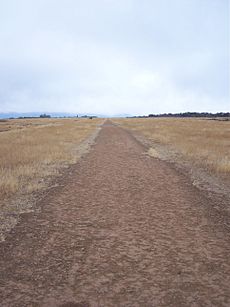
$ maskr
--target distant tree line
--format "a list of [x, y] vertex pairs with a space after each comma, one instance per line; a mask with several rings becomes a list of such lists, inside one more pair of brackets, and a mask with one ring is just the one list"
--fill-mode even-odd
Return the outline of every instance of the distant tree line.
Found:
[[134, 116], [137, 117], [174, 117], [183, 117], [181, 118], [196, 117], [213, 118], [230, 118], [230, 112], [220, 112], [216, 113], [202, 112], [185, 112], [183, 113], [173, 113], [155, 114], [150, 114], [147, 116]]
[[48, 115], [44, 113], [45, 114], [41, 114], [40, 117], [41, 118], [51, 118], [51, 115]]
[[[38, 118], [38, 116], [22, 116], [18, 117], [18, 119], [34, 119]], [[51, 115], [43, 114], [42, 113], [39, 117], [42, 118], [51, 118]], [[14, 119], [14, 117], [12, 117], [9, 119]]]

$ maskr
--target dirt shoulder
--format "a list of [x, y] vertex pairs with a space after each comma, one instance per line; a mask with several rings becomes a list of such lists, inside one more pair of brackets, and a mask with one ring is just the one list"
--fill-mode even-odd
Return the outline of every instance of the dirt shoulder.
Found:
[[[194, 163], [194, 161], [188, 158], [175, 149], [175, 147], [157, 142], [151, 139], [146, 138], [142, 133], [122, 127], [128, 133], [129, 133], [139, 142], [146, 148], [146, 154], [156, 159], [169, 163], [170, 167], [175, 168], [177, 172], [180, 172], [190, 180], [191, 184], [204, 193], [209, 199], [214, 200], [218, 203], [218, 207], [221, 212], [225, 214], [229, 217], [230, 215], [230, 179], [228, 176], [211, 172], [204, 166], [203, 167], [199, 164]], [[229, 223], [228, 219], [227, 221], [228, 225]]]
[[[36, 191], [32, 193], [22, 193], [21, 191], [3, 199], [0, 202], [0, 242], [5, 240], [6, 234], [19, 222], [20, 218], [23, 213], [36, 212], [40, 212], [40, 206], [38, 205], [47, 194], [55, 187], [57, 187], [62, 184], [63, 179], [71, 170], [73, 166], [69, 161], [65, 161], [67, 162], [56, 166], [56, 171], [52, 175], [42, 178], [42, 187]], [[93, 144], [100, 130], [100, 126], [98, 126], [92, 134], [80, 143], [76, 145], [74, 149], [75, 157], [75, 161], [77, 161], [90, 150], [90, 148]]]
[[82, 157], [81, 161], [71, 168], [58, 186], [53, 188], [40, 202], [41, 211], [22, 214], [21, 220], [0, 245], [0, 269], [1, 273], [0, 294], [2, 306], [162, 306], [230, 306], [230, 268], [229, 251], [230, 235], [228, 227], [224, 223], [225, 217], [214, 208], [219, 205], [196, 188], [184, 174], [178, 171], [168, 163], [146, 155], [146, 148], [129, 133], [108, 121], [103, 126], [90, 152]]

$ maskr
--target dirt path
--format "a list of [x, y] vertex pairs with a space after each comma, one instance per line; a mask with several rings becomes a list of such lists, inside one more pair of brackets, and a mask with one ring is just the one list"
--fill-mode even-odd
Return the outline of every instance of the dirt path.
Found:
[[0, 306], [79, 306], [145, 306], [230, 306], [230, 231], [221, 224], [220, 216], [216, 216], [213, 208], [214, 204], [209, 201], [181, 174], [168, 164], [145, 155], [145, 148], [134, 139], [129, 133], [107, 122], [103, 127], [91, 152], [83, 157], [80, 162], [74, 166], [68, 176], [64, 178], [61, 186], [54, 188], [41, 204], [41, 212], [24, 214], [20, 222], [0, 246]]

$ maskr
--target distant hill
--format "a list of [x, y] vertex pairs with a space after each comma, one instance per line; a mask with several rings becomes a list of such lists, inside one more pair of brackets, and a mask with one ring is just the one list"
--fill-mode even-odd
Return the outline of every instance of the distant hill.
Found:
[[[0, 118], [4, 119], [11, 118], [30, 117], [34, 117], [32, 118], [38, 117], [39, 119], [40, 115], [46, 114], [49, 115], [54, 118], [56, 117], [60, 118], [67, 117], [73, 117], [80, 116], [78, 117], [87, 116], [93, 116], [96, 114], [88, 114], [74, 113], [56, 112], [24, 112], [20, 113], [14, 112], [11, 112], [7, 113], [0, 113]], [[104, 116], [96, 115], [99, 117], [103, 117]]]

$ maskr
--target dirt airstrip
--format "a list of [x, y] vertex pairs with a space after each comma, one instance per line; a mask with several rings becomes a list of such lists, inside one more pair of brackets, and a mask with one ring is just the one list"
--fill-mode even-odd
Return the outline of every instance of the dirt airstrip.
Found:
[[225, 223], [226, 217], [216, 213], [215, 209], [218, 204], [192, 185], [188, 178], [174, 168], [170, 164], [148, 156], [145, 148], [128, 132], [107, 121], [103, 126], [94, 146], [76, 165], [70, 167], [69, 172], [62, 180], [58, 187], [53, 188], [47, 196], [38, 204], [42, 210], [21, 215], [20, 221], [0, 245], [0, 306], [6, 307], [39, 306], [76, 306], [80, 307], [113, 306], [230, 306], [230, 230]]

